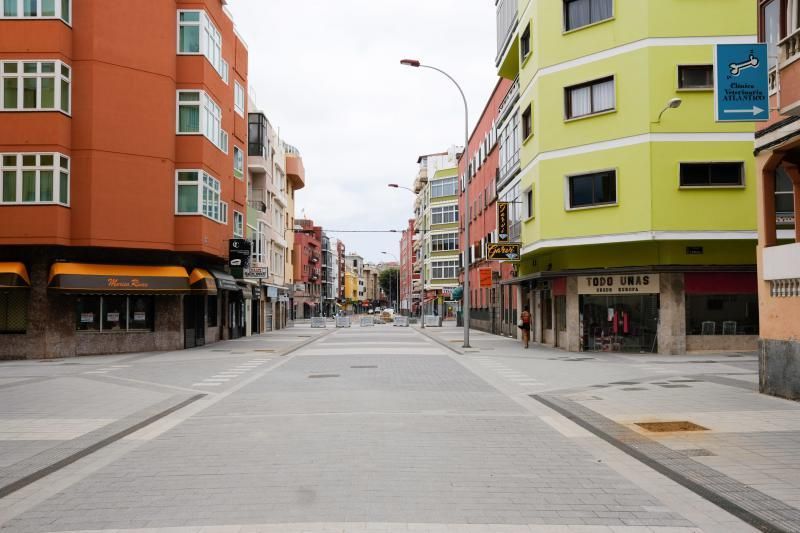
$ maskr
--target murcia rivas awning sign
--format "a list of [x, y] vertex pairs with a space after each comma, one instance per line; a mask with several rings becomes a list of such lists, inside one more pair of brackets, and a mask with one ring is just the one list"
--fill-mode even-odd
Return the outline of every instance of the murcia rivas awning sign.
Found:
[[742, 122], [765, 121], [769, 119], [768, 74], [769, 64], [766, 44], [718, 44], [715, 48], [714, 73], [715, 103], [715, 119], [719, 122]]

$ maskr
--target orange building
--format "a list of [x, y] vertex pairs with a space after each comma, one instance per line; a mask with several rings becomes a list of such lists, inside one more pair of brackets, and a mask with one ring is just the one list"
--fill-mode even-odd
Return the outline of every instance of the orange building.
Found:
[[0, 276], [0, 357], [58, 357], [86, 354], [176, 349], [241, 335], [244, 320], [242, 287], [224, 272], [231, 238], [243, 235], [246, 214], [247, 90], [248, 50], [236, 32], [224, 0], [117, 0], [45, 1], [5, 2], [0, 13]]
[[800, 253], [800, 225], [797, 218], [800, 211], [800, 60], [800, 0], [759, 0], [759, 41], [768, 43], [771, 116], [769, 121], [761, 124], [756, 134], [755, 151], [760, 177], [758, 183], [759, 221], [758, 270], [759, 278], [760, 356], [759, 374], [761, 392], [800, 400]]

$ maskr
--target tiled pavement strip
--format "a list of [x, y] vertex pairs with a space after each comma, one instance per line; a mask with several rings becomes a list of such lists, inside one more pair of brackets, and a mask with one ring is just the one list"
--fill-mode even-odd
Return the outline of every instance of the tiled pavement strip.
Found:
[[[704, 354], [691, 357], [660, 358], [656, 356], [639, 356], [643, 369], [637, 374], [629, 368], [628, 375], [608, 384], [598, 380], [564, 390], [562, 383], [538, 387], [543, 393], [530, 395], [627, 453], [764, 531], [800, 531], [800, 459], [796, 452], [800, 443], [800, 405], [755, 393], [754, 372], [747, 373], [748, 358]], [[451, 340], [460, 338], [460, 333], [443, 329], [428, 332], [457, 352], [467, 355], [481, 366], [487, 367], [487, 359], [494, 362], [488, 369], [497, 372], [498, 365], [513, 363], [515, 358], [552, 360], [547, 353], [562, 357], [565, 353], [551, 350], [524, 350], [509, 339], [500, 354], [492, 355], [498, 344], [496, 337], [490, 343], [478, 339], [468, 351], [453, 347]], [[709, 428], [712, 432], [649, 434], [636, 427], [634, 421], [689, 420]], [[637, 356], [618, 356], [610, 354], [577, 354], [599, 363], [612, 363], [623, 357], [635, 360]], [[671, 366], [675, 375], [669, 376], [662, 370], [655, 376], [645, 376], [661, 363]], [[690, 373], [677, 380], [679, 364]], [[723, 376], [712, 372], [731, 374], [737, 378]], [[691, 375], [700, 368], [705, 372]]]
[[[680, 490], [658, 481], [651, 483], [653, 492], [664, 496], [670, 507], [616, 472], [622, 460], [603, 450], [598, 460], [546, 421], [524, 407], [465, 369], [438, 347], [412, 332], [377, 328], [368, 332], [340, 331], [291, 355], [282, 365], [229, 389], [227, 393], [209, 396], [100, 452], [68, 467], [20, 491], [18, 503], [0, 511], [6, 529], [20, 532], [162, 528], [166, 531], [412, 531], [657, 532], [698, 531], [675, 507], [688, 501], [714, 514]], [[735, 520], [718, 516], [718, 532], [745, 531]], [[405, 354], [386, 353], [405, 344]], [[649, 472], [638, 472], [647, 483]], [[307, 379], [313, 375], [329, 379]]]

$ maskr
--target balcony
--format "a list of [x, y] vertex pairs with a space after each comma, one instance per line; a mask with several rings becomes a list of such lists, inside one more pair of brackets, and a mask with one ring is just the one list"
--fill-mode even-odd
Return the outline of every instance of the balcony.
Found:
[[425, 185], [428, 181], [428, 174], [427, 167], [423, 166], [420, 169], [415, 179], [413, 189], [417, 194], [423, 189]]
[[268, 206], [264, 199], [266, 198], [265, 191], [264, 189], [249, 189], [248, 192], [248, 206], [262, 213], [266, 213], [268, 209]]
[[520, 89], [519, 82], [519, 77], [517, 76], [502, 101], [498, 109], [498, 114], [497, 123], [502, 124], [507, 116], [513, 109], [518, 100], [520, 95], [519, 90]]
[[496, 66], [499, 67], [514, 36], [517, 25], [517, 10], [518, 0], [499, 0], [496, 2], [497, 10], [496, 22], [497, 34], [497, 45]]
[[795, 243], [764, 248], [763, 253], [763, 270], [764, 280], [770, 282], [771, 288], [771, 296], [776, 298], [789, 297], [800, 297], [800, 243]]

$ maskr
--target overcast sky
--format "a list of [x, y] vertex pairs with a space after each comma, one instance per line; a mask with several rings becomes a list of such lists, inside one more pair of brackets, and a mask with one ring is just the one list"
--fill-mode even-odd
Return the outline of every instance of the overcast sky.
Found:
[[[283, 139], [301, 150], [306, 170], [306, 187], [296, 195], [296, 218], [308, 217], [327, 230], [403, 229], [412, 215], [413, 194], [386, 187], [393, 181], [411, 187], [416, 172], [418, 155], [446, 150], [451, 144], [463, 145], [463, 108], [456, 89], [446, 78], [433, 71], [399, 66], [400, 58], [416, 58], [449, 72], [462, 85], [470, 105], [470, 129], [474, 125], [495, 84], [495, 17], [493, 0], [228, 0], [237, 28], [249, 47], [250, 83], [258, 105], [279, 129]], [[399, 233], [337, 233], [331, 230], [328, 235], [343, 239], [349, 252], [358, 252], [369, 261], [391, 260], [382, 250], [399, 256]]]

